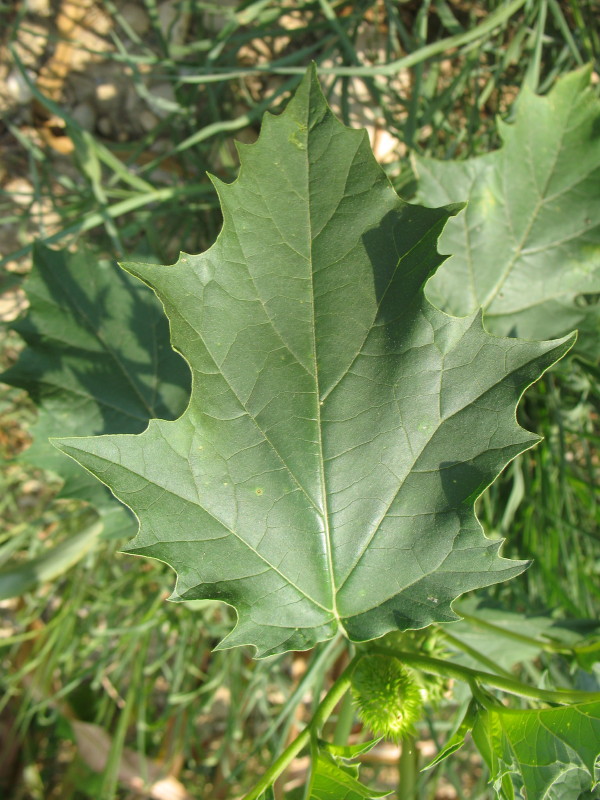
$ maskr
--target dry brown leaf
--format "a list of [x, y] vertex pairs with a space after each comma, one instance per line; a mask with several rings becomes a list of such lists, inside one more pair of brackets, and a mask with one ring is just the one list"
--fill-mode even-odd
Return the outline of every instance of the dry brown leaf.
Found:
[[[133, 750], [125, 748], [122, 752], [118, 772], [118, 781], [140, 795], [148, 796], [154, 800], [195, 800], [174, 776], [165, 775], [164, 765], [143, 757]], [[89, 768], [100, 773], [105, 770], [112, 744], [111, 738], [104, 729], [97, 725], [76, 720], [70, 720], [75, 737], [79, 755]]]

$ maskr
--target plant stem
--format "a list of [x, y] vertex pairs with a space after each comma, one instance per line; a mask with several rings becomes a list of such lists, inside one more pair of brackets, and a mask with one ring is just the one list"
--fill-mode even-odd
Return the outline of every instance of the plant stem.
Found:
[[303, 798], [303, 800], [311, 800], [313, 791], [315, 766], [317, 764], [318, 754], [318, 744], [315, 736], [311, 736], [310, 747], [311, 768], [310, 772], [309, 779], [306, 783]]
[[42, 583], [53, 580], [61, 575], [85, 556], [96, 543], [104, 527], [103, 521], [97, 518], [69, 538], [50, 549], [46, 550], [43, 554], [11, 568], [0, 571], [0, 600], [19, 596], [37, 587]]
[[[103, 224], [104, 216], [113, 219], [153, 203], [164, 203], [171, 200], [179, 200], [182, 196], [209, 195], [215, 193], [210, 187], [193, 185], [188, 187], [182, 186], [165, 187], [144, 193], [137, 194], [106, 207], [102, 212], [95, 212], [84, 215], [76, 222], [43, 239], [46, 245], [55, 243], [72, 234], [86, 232]], [[0, 267], [11, 260], [20, 258], [32, 251], [33, 243], [30, 243], [11, 253], [0, 260]]]
[[[283, 722], [290, 718], [306, 693], [313, 688], [318, 676], [327, 673], [329, 664], [336, 659], [339, 654], [338, 650], [342, 637], [338, 635], [325, 644], [323, 648], [311, 662], [305, 674], [301, 679], [278, 716], [272, 723], [267, 731], [256, 741], [252, 753], [256, 754], [274, 735]], [[232, 774], [233, 779], [238, 776], [237, 768]], [[283, 726], [283, 730], [286, 734], [287, 726]], [[284, 734], [281, 739], [286, 739]]]
[[[483, 22], [468, 30], [426, 45], [399, 59], [375, 66], [360, 65], [346, 66], [319, 67], [319, 73], [325, 75], [369, 77], [397, 75], [401, 69], [406, 69], [447, 51], [476, 41], [492, 32], [503, 24], [524, 5], [526, 0], [513, 0], [507, 5], [503, 6], [486, 16]], [[226, 67], [213, 67], [210, 72], [188, 76], [180, 76], [179, 81], [187, 83], [205, 83], [236, 79], [268, 70], [269, 74], [295, 75], [304, 73], [306, 67], [275, 67], [267, 64], [265, 67], [255, 66], [243, 69], [232, 70]]]
[[339, 712], [333, 736], [333, 744], [343, 746], [347, 744], [354, 720], [354, 702], [351, 694], [348, 693], [344, 698]]
[[586, 702], [600, 702], [600, 692], [590, 692], [564, 689], [558, 690], [544, 690], [534, 688], [514, 679], [504, 678], [500, 676], [466, 667], [446, 661], [389, 648], [376, 646], [369, 648], [369, 653], [375, 653], [396, 657], [403, 663], [417, 668], [423, 671], [447, 677], [451, 677], [468, 683], [479, 682], [503, 691], [519, 696], [533, 699], [548, 703], [568, 704]]
[[410, 735], [403, 738], [401, 745], [401, 753], [399, 761], [399, 783], [397, 796], [399, 800], [417, 800], [418, 755], [418, 751], [416, 747], [416, 740], [414, 736]]
[[264, 791], [272, 785], [288, 766], [296, 756], [311, 740], [318, 732], [333, 711], [337, 704], [349, 688], [352, 673], [362, 654], [353, 659], [333, 685], [320, 704], [311, 722], [286, 749], [267, 771], [251, 791], [244, 796], [243, 800], [257, 800]]
[[[282, 774], [299, 752], [313, 740], [351, 685], [351, 676], [359, 660], [369, 652], [394, 657], [403, 663], [426, 672], [460, 680], [469, 683], [472, 688], [481, 683], [512, 694], [549, 703], [565, 704], [600, 701], [600, 692], [591, 692], [572, 690], [543, 690], [528, 686], [516, 680], [473, 669], [446, 661], [399, 650], [377, 646], [371, 646], [356, 655], [330, 689], [318, 707], [314, 717], [304, 730], [284, 751], [266, 772], [255, 786], [242, 800], [257, 800], [264, 791]], [[411, 795], [405, 795], [407, 800]]]
[[512, 673], [499, 666], [490, 659], [478, 652], [477, 650], [446, 631], [443, 627], [438, 627], [438, 630], [445, 639], [456, 648], [461, 650], [484, 666], [496, 673], [502, 675], [507, 678], [512, 679]]

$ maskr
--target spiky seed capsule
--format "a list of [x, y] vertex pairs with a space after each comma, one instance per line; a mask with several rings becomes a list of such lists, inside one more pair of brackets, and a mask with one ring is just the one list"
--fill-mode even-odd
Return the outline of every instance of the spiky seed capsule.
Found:
[[[442, 660], [448, 660], [449, 654], [443, 643], [439, 641], [436, 632], [429, 629], [401, 632], [395, 631], [388, 634], [379, 641], [380, 646], [403, 650], [420, 655], [423, 655]], [[420, 685], [423, 701], [435, 707], [440, 703], [448, 691], [450, 685], [448, 679], [442, 676], [419, 671], [415, 674], [415, 678]]]
[[420, 718], [423, 704], [420, 688], [409, 671], [394, 657], [378, 654], [373, 654], [362, 657], [352, 675], [352, 694], [357, 707], [359, 718], [377, 735], [382, 735], [395, 740], [399, 740], [412, 731], [415, 722]]

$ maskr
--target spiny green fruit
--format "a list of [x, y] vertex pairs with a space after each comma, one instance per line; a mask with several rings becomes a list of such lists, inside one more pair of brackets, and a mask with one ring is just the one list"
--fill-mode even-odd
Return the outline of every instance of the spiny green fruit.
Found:
[[[394, 631], [381, 638], [378, 643], [381, 646], [435, 658], [441, 660], [449, 659], [449, 654], [443, 643], [439, 639], [434, 630], [426, 629], [424, 630], [400, 632]], [[448, 691], [449, 687], [448, 679], [442, 676], [419, 671], [414, 675], [421, 688], [424, 702], [434, 706], [438, 705]]]
[[396, 658], [380, 654], [370, 654], [364, 656], [357, 665], [352, 676], [352, 694], [358, 710], [358, 716], [375, 734], [398, 740], [410, 733], [416, 721], [420, 718], [423, 702], [420, 688], [413, 676]]

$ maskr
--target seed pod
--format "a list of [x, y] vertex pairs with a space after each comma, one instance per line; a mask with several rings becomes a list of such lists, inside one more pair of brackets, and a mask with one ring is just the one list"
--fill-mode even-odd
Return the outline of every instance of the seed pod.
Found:
[[[405, 651], [446, 661], [450, 656], [444, 645], [439, 639], [435, 631], [430, 628], [423, 630], [401, 632], [395, 631], [388, 634], [378, 641], [379, 646]], [[436, 706], [441, 702], [450, 687], [448, 679], [442, 676], [419, 671], [412, 674], [421, 688], [421, 693], [424, 703]]]
[[373, 654], [362, 657], [352, 675], [352, 695], [357, 706], [359, 718], [377, 735], [382, 735], [395, 740], [399, 740], [411, 732], [416, 721], [420, 718], [423, 704], [420, 688], [412, 675], [396, 658], [380, 654]]

